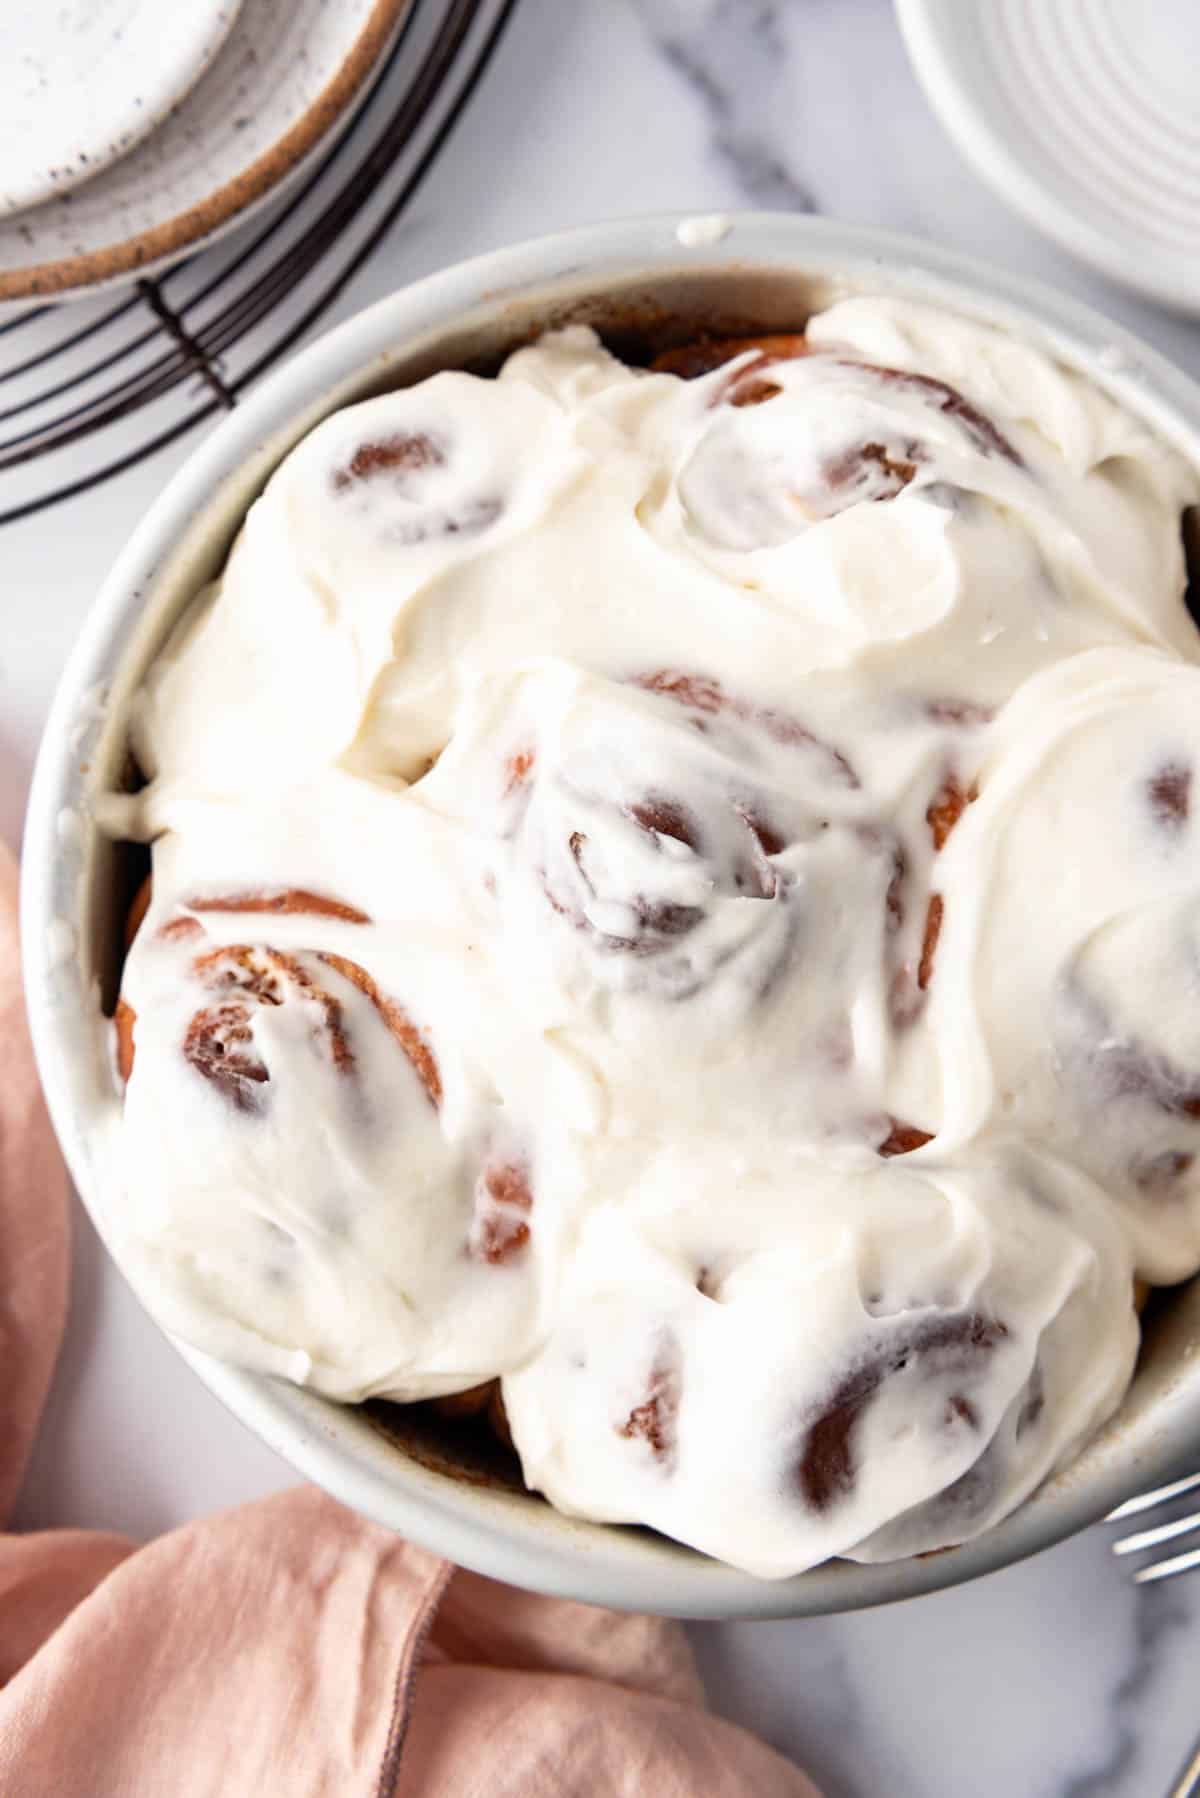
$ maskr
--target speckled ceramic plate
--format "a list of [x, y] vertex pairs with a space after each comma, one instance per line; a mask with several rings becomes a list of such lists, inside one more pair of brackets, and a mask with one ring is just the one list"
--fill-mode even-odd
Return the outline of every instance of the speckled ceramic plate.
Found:
[[[84, 184], [0, 222], [0, 301], [64, 299], [146, 273], [178, 258], [230, 227], [296, 175], [350, 117], [380, 59], [392, 43], [413, 0], [243, 0], [231, 30], [207, 70], [155, 132]], [[163, 32], [174, 27], [176, 12], [214, 10], [199, 0], [142, 0], [137, 9], [154, 16]], [[14, 0], [0, 0], [0, 15], [6, 20]], [[62, 0], [40, 0], [50, 13]], [[99, 12], [103, 0], [87, 0]]]
[[192, 0], [165, 11], [159, 0], [5, 0], [0, 7], [0, 214], [9, 214], [75, 188], [129, 152], [184, 98], [220, 50], [237, 16], [241, 0]]

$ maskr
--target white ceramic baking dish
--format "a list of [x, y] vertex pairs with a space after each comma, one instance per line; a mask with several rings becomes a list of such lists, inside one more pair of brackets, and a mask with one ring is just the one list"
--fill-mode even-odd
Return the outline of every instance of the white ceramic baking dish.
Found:
[[[576, 230], [487, 255], [403, 289], [317, 341], [280, 368], [199, 447], [149, 511], [98, 595], [56, 695], [36, 769], [24, 851], [23, 917], [28, 997], [38, 1060], [55, 1124], [77, 1185], [103, 1236], [107, 1231], [101, 1167], [121, 1110], [100, 996], [112, 999], [130, 871], [92, 822], [92, 795], [120, 777], [128, 701], [174, 619], [221, 564], [247, 508], [290, 445], [333, 408], [448, 365], [486, 367], [546, 325], [579, 318], [597, 323], [617, 344], [645, 349], [710, 331], [795, 328], [837, 291], [864, 289], [912, 294], [1004, 326], [1084, 371], [1200, 466], [1200, 390], [1148, 348], [1086, 309], [1011, 277], [907, 240], [807, 218], [742, 214], [731, 219], [649, 218]], [[608, 1604], [700, 1617], [808, 1615], [896, 1600], [978, 1577], [1071, 1534], [1200, 1452], [1200, 1281], [1157, 1303], [1136, 1380], [1117, 1418], [1071, 1467], [979, 1541], [935, 1556], [883, 1565], [832, 1563], [785, 1582], [762, 1582], [646, 1531], [572, 1521], [490, 1471], [426, 1421], [411, 1429], [397, 1410], [386, 1434], [375, 1417], [181, 1348], [198, 1375], [237, 1415], [302, 1472], [344, 1501], [450, 1558], [514, 1584]], [[162, 1452], [169, 1455], [172, 1418], [160, 1419]]]

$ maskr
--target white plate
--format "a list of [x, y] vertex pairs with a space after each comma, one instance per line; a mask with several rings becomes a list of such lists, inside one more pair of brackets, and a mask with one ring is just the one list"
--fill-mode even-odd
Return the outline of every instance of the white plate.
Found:
[[913, 66], [944, 126], [980, 175], [1031, 222], [1071, 252], [1127, 287], [1181, 311], [1200, 314], [1200, 0], [896, 0], [899, 21]]
[[[288, 180], [345, 124], [411, 6], [412, 0], [243, 0], [232, 29], [206, 72], [167, 119], [135, 148], [78, 188], [0, 222], [0, 301], [68, 298], [118, 280], [140, 276], [187, 253], [226, 229]], [[140, 0], [164, 34], [182, 12], [212, 10], [205, 0]], [[49, 13], [63, 0], [39, 0]], [[0, 15], [6, 17], [13, 0], [0, 0]]]
[[120, 158], [147, 136], [191, 89], [222, 46], [238, 14], [241, 0], [193, 0], [165, 7], [157, 0], [5, 0], [0, 7], [0, 214], [8, 214], [77, 187]]

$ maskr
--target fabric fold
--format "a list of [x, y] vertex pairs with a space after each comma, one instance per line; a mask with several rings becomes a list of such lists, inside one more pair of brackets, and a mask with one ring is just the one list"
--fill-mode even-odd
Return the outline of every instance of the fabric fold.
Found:
[[17, 925], [17, 870], [9, 851], [0, 843], [0, 1040], [4, 1045], [4, 1076], [0, 1083], [0, 1525], [7, 1519], [21, 1482], [60, 1343], [66, 1310], [69, 1270], [69, 1238], [66, 1175], [50, 1128], [35, 1069], [23, 998]]

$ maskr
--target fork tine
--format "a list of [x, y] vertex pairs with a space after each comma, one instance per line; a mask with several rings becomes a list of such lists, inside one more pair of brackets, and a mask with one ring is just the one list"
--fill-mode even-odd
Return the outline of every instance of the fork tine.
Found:
[[1140, 1513], [1170, 1499], [1200, 1487], [1200, 1470], [1165, 1486], [1132, 1498], [1109, 1513], [1105, 1521], [1114, 1522]]
[[1200, 1528], [1200, 1512], [1159, 1525], [1118, 1540], [1112, 1544], [1112, 1551], [1117, 1557], [1156, 1547], [1175, 1538]]
[[1132, 1576], [1135, 1584], [1146, 1584], [1179, 1574], [1200, 1566], [1200, 1549], [1193, 1549], [1183, 1554], [1138, 1570]]

